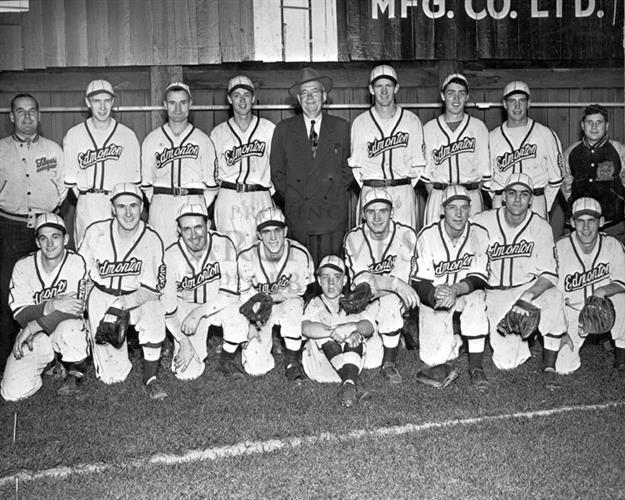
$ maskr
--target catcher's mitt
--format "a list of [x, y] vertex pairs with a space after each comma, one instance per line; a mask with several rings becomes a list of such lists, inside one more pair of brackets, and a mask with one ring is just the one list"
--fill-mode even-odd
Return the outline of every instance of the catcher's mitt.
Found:
[[129, 311], [113, 307], [109, 307], [99, 324], [95, 336], [95, 343], [100, 344], [110, 343], [114, 348], [120, 348], [123, 344], [126, 338], [126, 334], [130, 320], [130, 315]]
[[273, 301], [270, 295], [262, 292], [258, 292], [249, 299], [241, 306], [239, 310], [248, 320], [252, 325], [253, 323], [258, 329], [266, 324], [272, 312]]
[[538, 307], [527, 301], [518, 299], [512, 307], [500, 321], [497, 327], [497, 331], [503, 336], [512, 335], [520, 335], [524, 340], [531, 336], [536, 330], [539, 324], [541, 311]]
[[362, 282], [357, 285], [354, 290], [339, 299], [340, 305], [347, 314], [354, 314], [362, 312], [373, 298], [373, 294], [370, 285], [366, 282]]
[[609, 332], [615, 324], [615, 311], [614, 306], [611, 300], [607, 298], [602, 298], [590, 295], [587, 299], [579, 315], [578, 324], [578, 332], [581, 337], [594, 334], [603, 334]]

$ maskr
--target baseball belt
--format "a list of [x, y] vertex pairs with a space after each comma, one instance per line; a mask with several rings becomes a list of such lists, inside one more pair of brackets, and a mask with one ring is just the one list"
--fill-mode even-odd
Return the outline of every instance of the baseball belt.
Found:
[[101, 291], [110, 295], [119, 296], [128, 295], [134, 292], [135, 290], [128, 291], [126, 290], [109, 288], [102, 285], [96, 282], [93, 282], [94, 286]]
[[445, 183], [435, 182], [431, 184], [433, 188], [439, 190], [443, 190], [450, 186], [456, 185], [463, 186], [465, 189], [470, 190], [475, 190], [479, 188], [480, 186], [480, 182], [457, 184]]
[[[544, 194], [545, 190], [544, 186], [540, 188], [535, 188], [532, 192], [533, 195], [536, 196], [540, 196]], [[503, 188], [502, 190], [498, 190], [494, 191], [494, 194], [497, 195], [502, 195], [504, 191]]]
[[383, 188], [404, 185], [411, 184], [412, 179], [408, 178], [402, 178], [400, 179], [369, 179], [363, 180], [363, 185], [366, 186], [376, 188]]
[[204, 190], [200, 188], [186, 188], [178, 187], [170, 188], [155, 186], [153, 189], [153, 194], [165, 194], [175, 196], [200, 195], [204, 194]]
[[225, 181], [222, 181], [220, 185], [221, 188], [234, 190], [238, 192], [250, 192], [263, 191], [267, 191], [270, 189], [258, 184], [233, 183]]
[[92, 188], [92, 189], [83, 190], [79, 189], [79, 193], [82, 195], [83, 194], [94, 194], [92, 193], [99, 194], [103, 194], [110, 195], [111, 191], [109, 190]]
[[[34, 222], [37, 217], [44, 212], [33, 212], [30, 214], [13, 214], [0, 209], [0, 218], [16, 222], [25, 223], [30, 227], [34, 227]], [[51, 213], [59, 214], [59, 208], [57, 207]]]

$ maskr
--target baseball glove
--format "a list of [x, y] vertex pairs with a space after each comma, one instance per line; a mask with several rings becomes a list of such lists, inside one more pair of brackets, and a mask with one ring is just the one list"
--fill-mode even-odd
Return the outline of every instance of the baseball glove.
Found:
[[249, 299], [241, 306], [239, 310], [248, 320], [252, 325], [253, 323], [258, 329], [266, 324], [272, 312], [273, 301], [270, 295], [262, 292], [258, 292]]
[[95, 336], [95, 343], [100, 344], [110, 343], [114, 348], [120, 348], [123, 344], [126, 338], [127, 329], [130, 322], [130, 315], [129, 311], [113, 307], [109, 307], [99, 324]]
[[578, 332], [581, 337], [596, 334], [603, 334], [609, 332], [615, 324], [615, 311], [614, 306], [611, 300], [607, 298], [602, 298], [594, 296], [590, 296], [586, 300], [584, 305], [579, 315], [578, 324]]
[[506, 314], [500, 321], [497, 327], [497, 331], [503, 336], [512, 335], [520, 335], [524, 340], [530, 337], [536, 330], [539, 325], [541, 310], [531, 303], [524, 300], [518, 299]]
[[354, 290], [340, 298], [339, 301], [340, 305], [347, 314], [354, 314], [362, 312], [373, 298], [373, 294], [370, 285], [366, 282], [362, 282], [357, 285]]

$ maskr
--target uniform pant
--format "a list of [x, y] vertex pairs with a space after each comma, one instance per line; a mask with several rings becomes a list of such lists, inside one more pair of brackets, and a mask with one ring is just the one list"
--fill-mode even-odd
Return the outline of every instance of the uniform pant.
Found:
[[[520, 336], [516, 335], [503, 336], [497, 332], [497, 325], [516, 301], [534, 282], [505, 290], [488, 289], [486, 293], [486, 301], [487, 313], [490, 325], [490, 341], [493, 352], [493, 362], [498, 369], [513, 369], [525, 362], [531, 355], [527, 341], [522, 340]], [[539, 329], [543, 336], [551, 334], [558, 336], [562, 335], [566, 330], [566, 321], [564, 309], [564, 298], [561, 291], [554, 287], [548, 289], [541, 295], [531, 302], [541, 309]]]
[[430, 366], [442, 364], [458, 357], [460, 347], [462, 343], [460, 338], [454, 333], [453, 322], [454, 313], [460, 313], [460, 328], [463, 336], [474, 338], [480, 337], [485, 338], [488, 334], [488, 321], [486, 310], [485, 294], [483, 290], [476, 290], [471, 293], [457, 298], [455, 306], [449, 310], [433, 309], [421, 303], [419, 311], [419, 354], [423, 362]]
[[405, 308], [403, 301], [394, 292], [381, 297], [372, 303], [369, 307], [379, 307], [377, 314], [371, 316], [376, 318], [377, 328], [380, 333], [382, 341], [384, 347], [391, 348], [398, 347], [400, 340], [399, 330], [403, 328], [404, 320], [403, 315]]
[[[434, 222], [438, 222], [441, 218], [442, 214], [442, 197], [444, 190], [438, 189], [432, 189], [431, 193], [428, 196], [427, 203], [425, 208], [424, 227]], [[471, 201], [471, 207], [470, 216], [482, 212], [484, 209], [482, 194], [480, 189], [468, 190]]]
[[32, 352], [25, 344], [23, 350], [24, 356], [18, 360], [12, 352], [8, 358], [2, 381], [0, 383], [0, 392], [3, 398], [8, 401], [15, 401], [27, 398], [36, 393], [43, 384], [41, 375], [49, 363], [54, 360], [55, 352], [61, 354], [63, 362], [80, 362], [87, 358], [88, 352], [86, 325], [82, 319], [68, 319], [59, 323], [53, 333], [49, 336], [43, 331], [34, 337]]
[[[569, 374], [574, 372], [581, 366], [581, 362], [579, 352], [586, 339], [579, 336], [578, 329], [578, 320], [580, 310], [566, 305], [565, 309], [568, 325], [568, 334], [574, 346], [572, 350], [568, 344], [563, 345], [558, 355], [556, 362], [556, 372], [563, 374]], [[611, 331], [611, 335], [614, 340], [616, 347], [625, 348], [625, 293], [620, 293], [609, 297], [615, 308], [615, 324]]]
[[148, 223], [159, 235], [163, 241], [164, 249], [177, 241], [178, 235], [176, 218], [179, 208], [183, 205], [189, 203], [205, 205], [205, 201], [203, 195], [196, 195], [176, 196], [165, 194], [155, 194], [151, 201], [149, 210]]
[[[91, 292], [88, 299], [87, 308], [89, 315], [89, 336], [97, 378], [107, 384], [111, 384], [124, 381], [132, 369], [132, 365], [129, 359], [126, 340], [120, 348], [116, 348], [109, 344], [95, 344], [95, 335], [99, 323], [109, 306], [115, 301], [116, 297], [106, 293], [94, 287]], [[160, 300], [151, 300], [130, 311], [130, 322], [138, 332], [139, 342], [143, 346], [145, 360], [158, 360], [160, 356], [160, 347], [165, 338], [165, 326], [164, 313]], [[150, 358], [156, 359], [149, 359], [146, 348], [151, 350]]]
[[75, 213], [74, 234], [74, 239], [77, 250], [78, 249], [88, 226], [94, 222], [107, 219], [112, 217], [112, 212], [110, 198], [108, 194], [102, 193], [85, 193], [78, 196]]

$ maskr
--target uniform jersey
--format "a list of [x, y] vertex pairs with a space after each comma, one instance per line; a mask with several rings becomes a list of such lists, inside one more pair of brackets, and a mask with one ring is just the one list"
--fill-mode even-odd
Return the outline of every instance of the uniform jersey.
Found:
[[593, 294], [597, 288], [613, 283], [617, 283], [625, 289], [625, 249], [617, 239], [603, 233], [599, 233], [598, 241], [590, 254], [584, 254], [577, 240], [576, 233], [572, 233], [556, 241], [556, 249], [559, 266], [559, 273], [558, 288], [564, 292], [568, 304], [575, 309], [581, 309], [585, 302], [586, 298]]
[[462, 121], [454, 131], [450, 128], [442, 115], [426, 123], [424, 127], [424, 136], [427, 164], [423, 180], [428, 183], [463, 184], [484, 181], [487, 185], [490, 180], [490, 171], [488, 137], [488, 131], [484, 123], [478, 119], [464, 114]]
[[487, 250], [489, 243], [488, 231], [483, 227], [472, 222], [468, 222], [463, 233], [455, 244], [445, 231], [443, 219], [422, 229], [417, 238], [417, 253], [416, 264], [412, 271], [411, 279], [417, 281], [430, 281], [434, 286], [443, 285], [452, 285], [469, 276], [474, 276], [488, 282], [488, 263]]
[[525, 127], [509, 128], [507, 122], [492, 130], [489, 135], [491, 173], [492, 181], [491, 190], [496, 193], [503, 190], [507, 179], [512, 173], [521, 172], [531, 176], [535, 189], [544, 188], [548, 211], [555, 199], [558, 190], [562, 182], [562, 174], [563, 164], [561, 143], [556, 134], [549, 128], [529, 118]]
[[167, 315], [173, 315], [177, 307], [178, 301], [194, 304], [204, 304], [211, 301], [219, 292], [238, 296], [238, 281], [236, 251], [233, 243], [229, 238], [217, 232], [209, 231], [207, 235], [207, 246], [198, 263], [190, 253], [185, 243], [180, 239], [165, 251], [166, 281], [162, 299]]
[[271, 293], [280, 292], [287, 298], [301, 297], [310, 283], [314, 282], [314, 266], [311, 255], [306, 248], [293, 240], [286, 238], [284, 253], [280, 261], [275, 264], [269, 262], [265, 256], [264, 248], [261, 241], [255, 243], [238, 254], [239, 289], [240, 293], [250, 295], [257, 292]]
[[551, 227], [547, 221], [529, 209], [524, 220], [518, 227], [510, 227], [505, 220], [504, 215], [506, 208], [502, 207], [498, 209], [488, 210], [474, 216], [474, 222], [486, 228], [488, 232], [490, 244], [487, 251], [490, 269], [488, 285], [495, 288], [509, 288], [527, 284], [541, 277], [550, 281], [555, 285], [557, 281], [557, 263], [555, 258], [554, 245]]
[[417, 235], [412, 228], [391, 220], [389, 233], [384, 240], [375, 240], [372, 236], [370, 231], [364, 223], [350, 231], [345, 237], [344, 242], [347, 268], [352, 283], [357, 283], [360, 276], [368, 273], [387, 276], [394, 276], [408, 283], [410, 276], [412, 258], [415, 254]]
[[112, 191], [116, 183], [133, 183], [137, 184], [141, 183], [140, 158], [140, 148], [135, 133], [129, 128], [113, 119], [109, 127], [105, 130], [96, 129], [93, 125], [93, 118], [89, 119], [69, 129], [63, 141], [63, 148], [65, 156], [65, 184], [70, 187], [76, 187], [80, 190], [85, 191], [92, 189]]
[[190, 124], [186, 128], [180, 135], [175, 135], [172, 131], [169, 124], [165, 124], [149, 133], [144, 140], [141, 147], [141, 154], [142, 188], [154, 187], [171, 188], [189, 188], [204, 189], [216, 186], [215, 179], [215, 170], [216, 166], [214, 145], [210, 138], [201, 130]]
[[60, 146], [54, 142], [38, 135], [29, 143], [20, 139], [16, 134], [0, 139], [0, 210], [10, 214], [21, 215], [36, 214], [44, 212], [51, 212], [59, 206], [67, 194], [67, 189], [64, 183], [64, 163], [63, 152]]
[[269, 188], [273, 188], [271, 181], [269, 159], [271, 147], [271, 142], [275, 125], [268, 120], [263, 118], [253, 117], [252, 121], [246, 130], [242, 132], [233, 117], [219, 124], [211, 131], [210, 136], [215, 145], [218, 165], [217, 176], [219, 180], [233, 183], [256, 184]]
[[413, 184], [422, 174], [426, 162], [424, 154], [423, 129], [422, 123], [414, 113], [397, 106], [395, 116], [389, 120], [384, 120], [379, 116], [374, 107], [356, 117], [351, 126], [351, 155], [348, 159], [348, 163], [351, 168], [357, 169], [354, 173], [355, 178], [362, 184], [362, 180], [377, 179], [396, 179], [409, 178], [414, 179]]
[[163, 246], [160, 237], [141, 220], [133, 242], [123, 254], [118, 253], [119, 242], [115, 238], [119, 227], [116, 219], [109, 219], [93, 223], [88, 227], [79, 250], [80, 254], [84, 257], [89, 277], [96, 285], [105, 289], [109, 293], [116, 291], [132, 292], [142, 287], [159, 294], [165, 285], [165, 271]]

